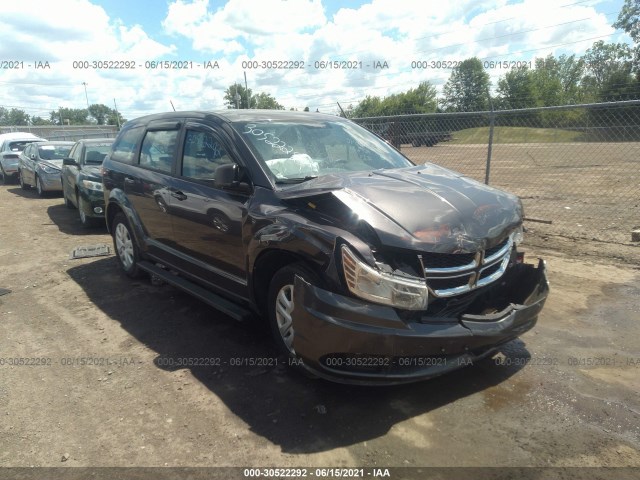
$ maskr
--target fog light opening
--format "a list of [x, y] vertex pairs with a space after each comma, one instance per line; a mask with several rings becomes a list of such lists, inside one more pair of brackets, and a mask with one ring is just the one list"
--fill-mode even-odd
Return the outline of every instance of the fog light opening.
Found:
[[94, 213], [98, 214], [102, 214], [103, 212], [103, 211], [102, 207], [94, 207], [93, 209]]

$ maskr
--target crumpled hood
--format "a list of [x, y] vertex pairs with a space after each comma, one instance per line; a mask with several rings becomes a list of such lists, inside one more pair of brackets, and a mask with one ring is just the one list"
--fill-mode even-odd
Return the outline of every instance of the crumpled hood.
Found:
[[[283, 196], [292, 198], [318, 195], [330, 191], [332, 195], [352, 211], [354, 222], [364, 221], [372, 227], [383, 245], [437, 252], [471, 252], [496, 244], [522, 223], [522, 208], [520, 200], [516, 196], [490, 187], [451, 171], [431, 164], [407, 168], [352, 173], [341, 175], [327, 175], [301, 184], [287, 191]], [[331, 215], [331, 211], [325, 211], [325, 215]]]
[[101, 166], [91, 165], [85, 165], [82, 169], [82, 173], [86, 179], [92, 181], [101, 182], [102, 180], [101, 170]]

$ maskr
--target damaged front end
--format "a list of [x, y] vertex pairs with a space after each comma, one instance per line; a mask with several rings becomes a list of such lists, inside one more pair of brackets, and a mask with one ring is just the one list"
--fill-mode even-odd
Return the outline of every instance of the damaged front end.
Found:
[[[303, 361], [304, 367], [318, 376], [345, 383], [376, 384], [404, 383], [433, 377], [470, 364], [495, 352], [498, 346], [517, 337], [533, 327], [549, 293], [544, 261], [540, 260], [537, 266], [521, 263], [512, 264], [500, 279], [488, 286], [475, 289], [454, 299], [434, 298], [424, 310], [407, 310], [330, 292], [311, 285], [300, 278], [296, 278], [293, 316], [294, 350]], [[415, 301], [420, 295], [408, 296]]]

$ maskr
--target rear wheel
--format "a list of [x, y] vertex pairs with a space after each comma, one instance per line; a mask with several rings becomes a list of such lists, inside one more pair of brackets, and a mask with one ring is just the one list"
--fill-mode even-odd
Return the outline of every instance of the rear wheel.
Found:
[[277, 272], [273, 277], [270, 283], [267, 302], [268, 308], [268, 318], [272, 335], [280, 352], [288, 357], [295, 357], [296, 354], [293, 345], [295, 333], [293, 327], [294, 293], [294, 284], [295, 276], [298, 275], [315, 286], [321, 286], [322, 282], [317, 275], [302, 264], [298, 263], [284, 267]]
[[130, 227], [124, 214], [120, 212], [116, 214], [112, 224], [112, 229], [114, 242], [114, 246], [118, 262], [125, 273], [132, 278], [137, 278], [141, 276], [142, 272], [138, 266], [139, 258], [139, 251]]

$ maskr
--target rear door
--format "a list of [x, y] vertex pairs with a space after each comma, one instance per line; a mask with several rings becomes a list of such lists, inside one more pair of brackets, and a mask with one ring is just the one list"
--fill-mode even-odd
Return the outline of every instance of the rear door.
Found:
[[79, 165], [83, 148], [83, 143], [76, 143], [72, 148], [68, 155], [68, 158], [72, 158], [78, 165], [65, 165], [62, 169], [62, 187], [67, 198], [71, 200], [71, 202], [77, 206], [76, 187]]
[[214, 186], [216, 168], [221, 165], [235, 163], [240, 165], [240, 160], [232, 155], [229, 141], [225, 134], [214, 126], [197, 122], [186, 123], [182, 152], [177, 166], [176, 179], [164, 198], [168, 200], [174, 227], [175, 242], [183, 263], [181, 267], [186, 267], [199, 278], [230, 294], [246, 297], [247, 277], [245, 247], [242, 232], [247, 213], [247, 205], [250, 193], [224, 190]]
[[173, 175], [175, 171], [178, 146], [181, 133], [180, 122], [173, 121], [153, 124], [148, 127], [143, 137], [139, 155], [134, 163], [134, 168], [130, 169], [124, 176], [123, 186], [126, 196], [131, 203], [141, 225], [149, 253], [161, 259], [170, 259], [169, 248], [173, 243], [173, 232], [172, 223], [163, 200], [163, 192], [170, 188]]

